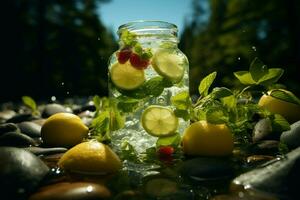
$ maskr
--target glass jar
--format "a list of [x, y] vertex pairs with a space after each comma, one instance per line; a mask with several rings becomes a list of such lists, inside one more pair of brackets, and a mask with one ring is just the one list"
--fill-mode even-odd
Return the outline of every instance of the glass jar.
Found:
[[118, 117], [117, 127], [111, 127], [111, 132], [112, 144], [117, 150], [129, 144], [139, 153], [145, 152], [149, 147], [155, 147], [158, 138], [178, 136], [182, 135], [185, 128], [189, 125], [189, 121], [184, 116], [188, 115], [188, 111], [186, 105], [189, 101], [189, 68], [188, 59], [178, 48], [177, 26], [173, 24], [161, 21], [137, 21], [121, 25], [118, 30], [119, 38], [119, 50], [113, 53], [109, 61], [109, 68], [108, 72], [109, 80], [109, 98], [114, 105], [117, 111], [110, 115], [115, 119]]

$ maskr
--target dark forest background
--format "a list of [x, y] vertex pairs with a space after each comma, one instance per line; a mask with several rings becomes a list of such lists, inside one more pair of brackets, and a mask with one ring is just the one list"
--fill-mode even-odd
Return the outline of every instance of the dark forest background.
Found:
[[[2, 31], [5, 35], [0, 39], [3, 41], [1, 46], [3, 59], [1, 63], [0, 88], [1, 93], [0, 102], [20, 100], [21, 95], [28, 95], [38, 100], [48, 100], [53, 95], [61, 99], [74, 96], [89, 96], [97, 94], [102, 96], [107, 94], [107, 62], [110, 55], [118, 48], [117, 43], [112, 33], [102, 22], [98, 7], [111, 0], [75, 0], [71, 1], [55, 0], [14, 0], [2, 8], [7, 28]], [[298, 96], [300, 93], [298, 69], [300, 65], [300, 2], [296, 0], [285, 1], [281, 0], [193, 0], [191, 7], [191, 11], [185, 23], [185, 27], [180, 38], [180, 49], [188, 56], [190, 63], [190, 83], [191, 93], [196, 93], [199, 82], [204, 76], [213, 71], [218, 71], [218, 80], [217, 84], [229, 87], [236, 87], [237, 83], [231, 72], [247, 69], [252, 59], [257, 57], [270, 67], [280, 67], [285, 69], [285, 75], [279, 80]]]

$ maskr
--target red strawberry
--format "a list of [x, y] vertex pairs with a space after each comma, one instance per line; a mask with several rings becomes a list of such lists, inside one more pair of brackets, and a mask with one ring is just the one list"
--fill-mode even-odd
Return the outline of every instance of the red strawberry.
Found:
[[174, 148], [171, 146], [163, 146], [158, 149], [158, 153], [160, 157], [171, 157], [174, 152]]
[[129, 59], [132, 53], [131, 49], [126, 48], [124, 49], [123, 49], [117, 53], [118, 61], [121, 65], [122, 64], [126, 63]]
[[149, 59], [142, 59], [138, 54], [134, 53], [132, 53], [130, 57], [130, 62], [132, 66], [138, 69], [143, 69], [147, 68], [147, 67], [149, 64]]

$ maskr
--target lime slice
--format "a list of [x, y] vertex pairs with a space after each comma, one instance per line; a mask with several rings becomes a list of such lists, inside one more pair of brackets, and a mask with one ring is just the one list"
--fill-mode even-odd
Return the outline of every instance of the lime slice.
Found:
[[141, 118], [141, 122], [143, 127], [147, 132], [148, 133], [153, 136], [160, 137], [169, 136], [175, 134], [178, 126], [178, 118], [176, 117], [171, 109], [160, 106], [149, 106], [143, 113]]
[[145, 80], [145, 75], [143, 70], [141, 70], [137, 69], [132, 66], [131, 66], [130, 62], [127, 62], [123, 64], [117, 62], [113, 64], [110, 71], [111, 79], [112, 81], [118, 88], [126, 90], [132, 90], [137, 88], [143, 84]]
[[158, 50], [154, 55], [152, 59], [152, 65], [156, 72], [160, 75], [174, 82], [180, 82], [184, 74], [184, 70], [185, 70], [183, 63], [183, 57], [174, 53], [169, 50]]

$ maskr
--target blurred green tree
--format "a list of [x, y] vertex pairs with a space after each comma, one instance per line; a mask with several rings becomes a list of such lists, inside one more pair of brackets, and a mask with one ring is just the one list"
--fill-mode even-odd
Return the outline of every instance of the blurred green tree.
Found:
[[257, 56], [266, 64], [273, 67], [280, 67], [285, 69], [285, 73], [281, 80], [289, 89], [299, 94], [300, 92], [297, 69], [300, 65], [300, 2], [295, 0], [287, 2], [283, 0], [273, 1], [247, 0], [194, 0], [192, 5], [193, 9], [191, 19], [187, 22], [181, 38], [180, 48], [186, 53], [190, 61], [191, 92], [196, 94], [199, 81], [206, 75], [213, 71], [218, 71], [219, 75], [219, 84], [225, 85], [229, 87], [233, 87], [237, 86], [237, 80], [233, 77], [232, 72], [240, 70], [247, 69], [251, 61]]
[[[98, 8], [103, 3], [109, 2], [109, 0], [76, 0], [72, 1], [54, 0], [14, 0], [6, 12], [10, 23], [12, 34], [7, 36], [6, 40], [9, 63], [6, 67], [2, 69], [7, 75], [1, 79], [1, 87], [4, 87], [2, 91], [5, 95], [0, 101], [19, 99], [22, 94], [30, 95], [37, 99], [48, 99], [53, 95], [61, 98], [76, 95], [85, 96], [97, 94], [102, 95], [106, 95], [107, 91], [107, 61], [112, 52], [116, 49], [116, 42], [111, 32], [102, 23], [100, 19]], [[14, 83], [8, 85], [5, 83]]]

